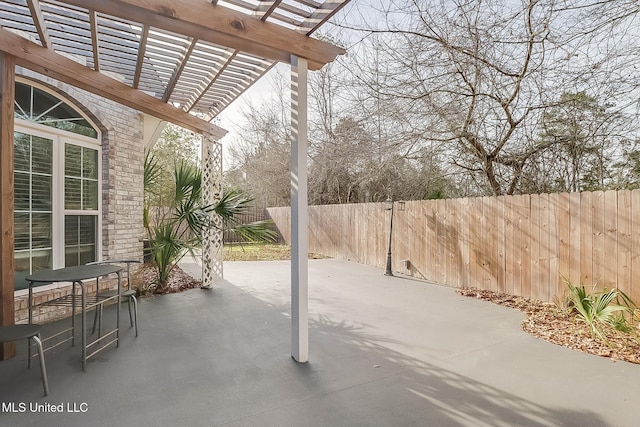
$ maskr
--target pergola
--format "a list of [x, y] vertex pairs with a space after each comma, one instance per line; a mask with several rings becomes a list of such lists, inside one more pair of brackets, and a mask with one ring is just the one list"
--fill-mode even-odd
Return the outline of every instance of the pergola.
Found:
[[[292, 80], [292, 142], [291, 177], [292, 199], [292, 252], [291, 275], [292, 307], [292, 357], [299, 362], [308, 361], [307, 305], [308, 263], [307, 210], [307, 70], [317, 70], [344, 52], [343, 48], [309, 37], [350, 0], [124, 0], [1, 0], [0, 5], [0, 228], [0, 325], [14, 324], [14, 228], [13, 219], [14, 199], [13, 156], [15, 67], [20, 66], [201, 134], [203, 141], [203, 172], [206, 198], [213, 203], [220, 195], [221, 151], [219, 140], [227, 132], [209, 122], [280, 61], [290, 64]], [[203, 279], [208, 285], [217, 274], [221, 275], [219, 236], [211, 234], [203, 250]], [[0, 347], [0, 360], [14, 356], [15, 346], [6, 344]]]

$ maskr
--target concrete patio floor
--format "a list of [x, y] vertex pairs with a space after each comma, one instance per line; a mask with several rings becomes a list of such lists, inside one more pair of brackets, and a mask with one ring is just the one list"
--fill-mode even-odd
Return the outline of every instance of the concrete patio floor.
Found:
[[[89, 362], [86, 373], [81, 372], [79, 348], [67, 346], [47, 354], [51, 395], [43, 398], [37, 364], [27, 372], [24, 345], [20, 343], [18, 358], [0, 363], [0, 397], [4, 411], [0, 413], [0, 426], [510, 426], [635, 426], [640, 422], [640, 366], [579, 353], [541, 341], [522, 332], [519, 325], [524, 315], [517, 311], [457, 295], [454, 289], [403, 278], [383, 276], [380, 270], [340, 260], [310, 260], [310, 363], [298, 364], [290, 358], [289, 262], [225, 262], [225, 280], [213, 290], [192, 290], [177, 294], [141, 299], [139, 307], [140, 338], [136, 338], [124, 315], [121, 347], [108, 350]], [[30, 412], [30, 403], [64, 404], [64, 413]], [[10, 413], [5, 403], [26, 404], [26, 413]], [[183, 263], [184, 269], [198, 276], [199, 266]], [[60, 325], [46, 325], [49, 331]], [[75, 408], [87, 412], [67, 412]]]

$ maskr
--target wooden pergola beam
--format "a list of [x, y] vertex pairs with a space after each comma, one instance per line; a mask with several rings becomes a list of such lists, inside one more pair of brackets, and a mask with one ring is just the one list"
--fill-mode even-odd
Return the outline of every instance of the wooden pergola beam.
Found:
[[179, 65], [178, 65], [170, 79], [165, 89], [162, 99], [163, 102], [168, 102], [173, 91], [186, 65], [188, 60], [197, 44], [197, 39], [191, 39], [187, 42], [189, 43], [184, 52], [181, 56]]
[[216, 74], [194, 99], [187, 104], [187, 111], [191, 111], [193, 108], [206, 93], [209, 89], [217, 80], [232, 62], [239, 52], [235, 51], [225, 62], [218, 72]]
[[316, 39], [311, 38], [304, 34], [272, 23], [262, 21], [250, 15], [204, 1], [190, 2], [177, 2], [169, 0], [61, 0], [61, 2], [125, 19], [143, 23], [161, 29], [199, 39], [261, 57], [291, 64], [291, 55], [308, 59], [309, 69], [315, 70], [332, 61], [338, 56], [345, 53], [344, 49]]
[[208, 132], [221, 138], [227, 132], [222, 129], [210, 123], [138, 90], [47, 49], [9, 31], [0, 29], [0, 50], [16, 57], [16, 64], [111, 100], [175, 124], [198, 133]]
[[39, 0], [27, 0], [28, 6], [41, 42], [44, 48], [52, 49], [52, 45], [50, 37], [47, 29], [42, 11]]
[[91, 30], [92, 48], [93, 52], [94, 66], [94, 71], [100, 71], [100, 58], [99, 37], [97, 21], [97, 14], [94, 10], [89, 12]]
[[[14, 202], [14, 137], [13, 133], [14, 125], [15, 73], [15, 57], [0, 52], [0, 261], [0, 325], [14, 325], [14, 222], [13, 218]], [[15, 343], [0, 344], [0, 360], [5, 360], [15, 356]]]
[[[349, 2], [344, 2], [341, 0], [327, 0], [323, 5], [324, 7], [313, 13], [310, 17], [306, 19], [302, 27], [306, 29], [305, 34], [309, 35], [315, 31], [343, 8]], [[331, 12], [327, 12], [328, 9]]]
[[137, 89], [139, 85], [143, 65], [145, 56], [149, 32], [149, 25], [144, 25], [141, 37], [139, 46], [135, 72], [133, 83], [133, 88]]
[[[283, 0], [274, 0], [276, 1], [272, 1], [271, 5], [268, 5], [268, 3], [261, 4], [258, 8], [258, 11], [261, 12], [264, 10], [264, 12], [260, 18], [262, 21], [266, 21], [266, 20], [274, 11], [280, 4]], [[262, 7], [266, 7], [266, 10], [262, 9]]]

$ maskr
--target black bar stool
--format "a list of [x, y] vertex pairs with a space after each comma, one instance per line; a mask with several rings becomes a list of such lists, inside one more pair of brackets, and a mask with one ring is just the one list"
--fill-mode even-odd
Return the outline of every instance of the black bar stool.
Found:
[[[45, 397], [49, 394], [48, 382], [42, 342], [40, 338], [41, 326], [34, 324], [20, 324], [18, 325], [14, 325], [0, 326], [0, 343], [7, 342], [11, 342], [24, 339], [32, 339], [37, 345], [40, 362], [42, 382], [43, 384]], [[27, 365], [30, 367], [30, 357]]]
[[[138, 332], [137, 316], [138, 314], [137, 305], [136, 290], [131, 289], [130, 274], [130, 265], [133, 263], [140, 263], [140, 261], [134, 260], [107, 260], [103, 261], [99, 261], [88, 263], [86, 265], [99, 264], [125, 264], [127, 271], [127, 289], [121, 291], [121, 297], [127, 299], [131, 327], [135, 327], [135, 332], [137, 338]], [[102, 303], [96, 309], [92, 333], [95, 333], [96, 325], [98, 326], [99, 336], [101, 331], [102, 311]], [[109, 296], [114, 295], [118, 291], [100, 292], [98, 291], [99, 295], [104, 296]], [[133, 314], [132, 311], [132, 303], [133, 305]]]

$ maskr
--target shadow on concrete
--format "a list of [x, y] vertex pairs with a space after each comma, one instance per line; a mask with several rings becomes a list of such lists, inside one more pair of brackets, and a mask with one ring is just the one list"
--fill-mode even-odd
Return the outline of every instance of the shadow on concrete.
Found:
[[[38, 369], [26, 370], [25, 347], [20, 345], [17, 359], [0, 362], [0, 398], [4, 408], [0, 416], [0, 426], [111, 426], [115, 425], [192, 426], [530, 426], [607, 426], [605, 420], [594, 412], [556, 407], [546, 407], [388, 347], [399, 342], [368, 332], [376, 327], [320, 314], [310, 320], [311, 361], [307, 364], [297, 364], [289, 356], [290, 329], [287, 305], [268, 303], [249, 294], [246, 289], [224, 281], [213, 291], [191, 290], [182, 293], [142, 299], [139, 308], [140, 337], [136, 338], [124, 316], [121, 347], [108, 350], [89, 362], [86, 373], [81, 372], [79, 348], [67, 346], [47, 354], [51, 395], [42, 397]], [[28, 406], [38, 404], [63, 405], [63, 412], [32, 411]], [[27, 406], [25, 413], [11, 412], [10, 404]], [[47, 332], [64, 327], [64, 320], [46, 326]], [[106, 321], [113, 320], [114, 306], [106, 310]]]

